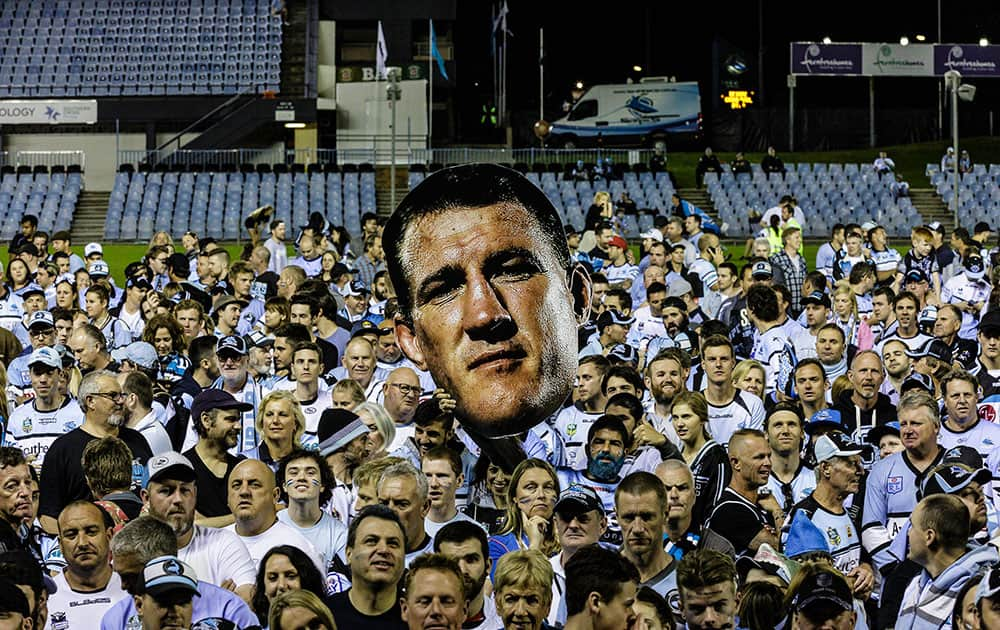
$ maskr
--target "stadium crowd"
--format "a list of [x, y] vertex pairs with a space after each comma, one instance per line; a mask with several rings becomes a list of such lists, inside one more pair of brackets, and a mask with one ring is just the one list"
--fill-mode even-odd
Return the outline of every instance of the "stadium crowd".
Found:
[[118, 288], [99, 242], [74, 255], [69, 233], [39, 234], [34, 217], [25, 216], [0, 285], [0, 341], [5, 385], [0, 482], [0, 627], [115, 630], [152, 628], [504, 628], [1000, 628], [1000, 561], [995, 481], [1000, 456], [1000, 291], [989, 225], [947, 234], [940, 224], [915, 228], [902, 256], [877, 224], [835, 226], [813, 260], [805, 260], [794, 198], [764, 213], [742, 259], [728, 252], [708, 215], [683, 200], [631, 245], [616, 226], [625, 207], [603, 201], [585, 233], [563, 225], [546, 197], [518, 172], [493, 165], [465, 165], [433, 173], [408, 195], [387, 222], [367, 214], [357, 235], [314, 215], [305, 227], [253, 215], [252, 241], [238, 261], [212, 239], [157, 233], [143, 258], [126, 265]]

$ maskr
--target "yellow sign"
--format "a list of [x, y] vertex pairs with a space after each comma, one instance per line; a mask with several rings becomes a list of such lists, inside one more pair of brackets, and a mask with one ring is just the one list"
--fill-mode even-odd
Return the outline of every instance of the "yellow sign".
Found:
[[721, 96], [722, 100], [730, 106], [733, 110], [746, 108], [749, 105], [753, 104], [753, 91], [739, 90], [731, 90]]

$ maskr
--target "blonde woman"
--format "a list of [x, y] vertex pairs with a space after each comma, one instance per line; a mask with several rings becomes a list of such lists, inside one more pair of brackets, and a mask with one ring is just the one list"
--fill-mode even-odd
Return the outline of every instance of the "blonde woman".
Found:
[[256, 429], [261, 438], [260, 445], [240, 453], [251, 459], [258, 459], [268, 465], [272, 470], [276, 471], [280, 460], [295, 449], [303, 447], [302, 440], [305, 429], [305, 418], [299, 403], [290, 391], [276, 390], [269, 394], [261, 401], [255, 423]]
[[675, 396], [671, 405], [671, 420], [674, 428], [681, 441], [681, 454], [691, 470], [696, 483], [696, 499], [692, 514], [692, 523], [699, 526], [705, 522], [711, 510], [721, 499], [722, 492], [729, 484], [732, 474], [728, 459], [726, 448], [713, 439], [709, 432], [709, 417], [708, 404], [703, 394], [696, 392], [684, 391]]
[[849, 284], [838, 284], [832, 294], [832, 303], [834, 314], [833, 322], [844, 332], [846, 345], [853, 345], [860, 350], [872, 349], [874, 336], [866, 322], [859, 317], [856, 295]]
[[352, 409], [362, 420], [369, 429], [366, 447], [366, 461], [374, 460], [388, 455], [386, 448], [395, 438], [395, 423], [382, 405], [370, 402], [364, 402]]
[[338, 630], [332, 615], [329, 609], [316, 594], [307, 590], [294, 590], [282, 594], [274, 598], [270, 603], [270, 609], [268, 613], [268, 626], [270, 630], [297, 630], [301, 628], [308, 628], [312, 630]]
[[521, 462], [514, 470], [507, 489], [507, 504], [503, 525], [498, 533], [489, 539], [489, 550], [494, 572], [500, 557], [509, 552], [520, 549], [537, 549], [547, 557], [554, 555], [560, 548], [553, 523], [553, 511], [560, 492], [559, 482], [555, 471], [550, 464], [540, 459], [532, 458]]
[[732, 380], [733, 384], [736, 388], [753, 394], [762, 399], [766, 380], [766, 373], [762, 364], [757, 361], [749, 359], [745, 359], [737, 364], [734, 369], [732, 375]]

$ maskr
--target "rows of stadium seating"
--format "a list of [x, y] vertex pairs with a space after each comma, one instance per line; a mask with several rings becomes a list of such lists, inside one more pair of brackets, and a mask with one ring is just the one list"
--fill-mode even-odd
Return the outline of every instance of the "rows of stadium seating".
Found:
[[18, 231], [21, 218], [26, 214], [32, 214], [39, 218], [38, 229], [50, 234], [57, 231], [70, 229], [77, 201], [83, 186], [82, 174], [77, 169], [68, 173], [63, 169], [57, 169], [51, 174], [43, 166], [35, 172], [25, 166], [16, 174], [11, 167], [5, 167], [0, 182], [0, 240], [9, 242]]
[[259, 171], [247, 169], [234, 173], [219, 169], [192, 171], [118, 172], [111, 194], [105, 228], [105, 237], [110, 240], [148, 240], [157, 231], [166, 231], [177, 237], [189, 230], [218, 239], [231, 240], [247, 236], [242, 220], [258, 206], [273, 205], [276, 218], [283, 220], [290, 226], [301, 226], [307, 224], [310, 213], [319, 212], [335, 225], [342, 225], [353, 234], [361, 231], [361, 214], [376, 211], [374, 170], [338, 169], [338, 171], [316, 169], [311, 172], [290, 172], [286, 169]]
[[[627, 191], [630, 197], [641, 211], [634, 215], [627, 215], [622, 218], [624, 237], [634, 238], [652, 226], [654, 216], [665, 212], [670, 208], [672, 195], [675, 191], [667, 172], [627, 171], [621, 173], [621, 179], [607, 180], [599, 177], [592, 182], [568, 179], [560, 175], [563, 170], [561, 164], [558, 169], [543, 168], [526, 170], [525, 174], [527, 178], [541, 188], [557, 209], [563, 221], [579, 229], [584, 229], [586, 214], [597, 191], [606, 190], [611, 194], [613, 200], [617, 201], [623, 191]], [[426, 172], [421, 168], [410, 168], [408, 183], [410, 190], [426, 177]]]
[[708, 173], [704, 180], [720, 221], [728, 223], [730, 234], [748, 234], [756, 228], [749, 225], [748, 215], [752, 209], [761, 213], [777, 205], [780, 198], [787, 194], [795, 196], [806, 217], [804, 233], [809, 236], [822, 236], [828, 234], [833, 224], [873, 220], [885, 227], [889, 235], [898, 236], [908, 234], [911, 227], [922, 224], [922, 218], [908, 197], [896, 198], [891, 188], [891, 178], [878, 178], [870, 164], [788, 163], [785, 174], [765, 174], [756, 163], [752, 173], [734, 175], [726, 164], [722, 174]]
[[[1000, 164], [974, 164], [971, 172], [962, 174], [959, 189], [959, 224], [971, 226], [978, 222], [983, 221], [994, 224], [1000, 210]], [[929, 179], [931, 185], [949, 208], [954, 209], [954, 175], [950, 173], [942, 173], [939, 164], [927, 164], [925, 172]]]
[[0, 3], [0, 50], [5, 63], [0, 68], [0, 97], [111, 96], [191, 94], [196, 95], [229, 95], [253, 86], [255, 92], [279, 90], [282, 25], [280, 16], [271, 14], [271, 0], [6, 0]]

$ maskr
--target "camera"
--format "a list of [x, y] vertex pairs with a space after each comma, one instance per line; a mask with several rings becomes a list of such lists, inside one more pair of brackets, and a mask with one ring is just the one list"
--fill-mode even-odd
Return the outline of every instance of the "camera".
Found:
[[244, 222], [245, 227], [249, 230], [256, 230], [261, 224], [269, 221], [273, 213], [274, 209], [272, 205], [265, 205], [254, 210], [248, 215]]

